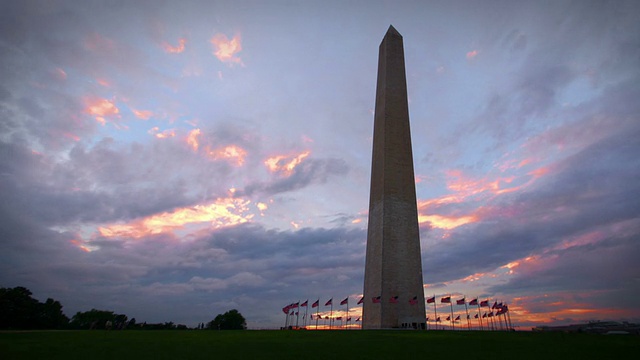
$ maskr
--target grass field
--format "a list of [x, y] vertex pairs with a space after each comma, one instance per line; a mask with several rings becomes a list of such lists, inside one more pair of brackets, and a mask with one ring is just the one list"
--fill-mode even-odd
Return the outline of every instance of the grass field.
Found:
[[56, 331], [0, 332], [0, 359], [247, 359], [407, 359], [412, 358], [441, 359], [610, 359], [636, 357], [640, 349], [640, 336], [618, 335], [613, 336], [585, 334], [515, 332], [421, 331], [354, 331]]

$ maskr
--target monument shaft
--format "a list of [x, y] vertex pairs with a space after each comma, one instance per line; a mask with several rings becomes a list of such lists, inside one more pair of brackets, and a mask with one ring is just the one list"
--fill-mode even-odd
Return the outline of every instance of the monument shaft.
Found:
[[[363, 329], [425, 326], [425, 310], [418, 219], [410, 129], [403, 45], [403, 38], [391, 25], [379, 47], [379, 56], [375, 111], [369, 213], [364, 288]], [[372, 300], [377, 297], [381, 297], [379, 303]], [[397, 302], [390, 300], [397, 296]], [[410, 302], [415, 296], [416, 302]]]

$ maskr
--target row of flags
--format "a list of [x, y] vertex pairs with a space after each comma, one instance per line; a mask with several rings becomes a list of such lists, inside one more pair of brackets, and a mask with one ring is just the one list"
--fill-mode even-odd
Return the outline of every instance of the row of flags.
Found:
[[[478, 302], [478, 298], [475, 298], [467, 303], [464, 296], [462, 299], [455, 300], [456, 305], [463, 305], [467, 304], [472, 306], [489, 307], [493, 309], [500, 310], [504, 312], [508, 311], [506, 304], [495, 302], [491, 306], [489, 300], [486, 300]], [[290, 310], [295, 308], [308, 306], [308, 299], [302, 303], [298, 302], [289, 304], [282, 309], [284, 313], [289, 313]], [[453, 303], [450, 296], [440, 298], [440, 302], [449, 304]], [[415, 296], [407, 301], [412, 305], [418, 304], [418, 296]], [[394, 296], [388, 299], [390, 303], [399, 303], [399, 296]], [[435, 296], [426, 299], [426, 304], [436, 303]], [[381, 296], [371, 298], [373, 303], [381, 303]], [[333, 306], [333, 298], [330, 298], [323, 306]], [[313, 308], [319, 307], [320, 301], [318, 298], [311, 306]], [[340, 302], [340, 305], [348, 305], [348, 297]], [[357, 303], [358, 305], [364, 303], [364, 296]]]
[[[309, 301], [307, 300], [301, 303], [299, 302], [289, 304], [282, 308], [282, 310], [287, 316], [287, 320], [285, 323], [285, 327], [294, 326], [293, 323], [289, 324], [289, 316], [296, 315], [296, 321], [295, 326], [299, 327], [299, 319], [300, 311], [294, 311], [297, 309], [304, 307], [306, 308], [302, 317], [303, 321], [303, 326], [306, 326], [307, 314], [309, 306]], [[315, 318], [312, 313], [309, 320], [316, 320], [316, 329], [318, 326], [318, 321], [324, 319], [329, 321], [329, 328], [331, 328], [334, 320], [342, 322], [343, 316], [333, 317], [333, 298], [330, 298], [323, 306], [331, 306], [330, 315], [324, 317], [319, 314], [320, 298], [311, 304], [311, 308], [317, 308]], [[344, 317], [345, 318], [348, 326], [352, 319], [349, 315], [349, 296], [340, 302], [340, 305], [347, 305], [347, 316]], [[361, 317], [357, 317], [356, 322], [360, 321]], [[360, 305], [362, 302], [358, 302]]]
[[[478, 307], [478, 312], [472, 317], [478, 320], [482, 329], [482, 319], [485, 319], [507, 314], [509, 310], [508, 305], [495, 301], [492, 306], [489, 300], [481, 300], [475, 298], [467, 302], [466, 297], [455, 300], [450, 296], [445, 296], [440, 298], [440, 304], [451, 304], [451, 315], [446, 318], [454, 327], [456, 321], [461, 321], [461, 314], [454, 318], [453, 309], [453, 304], [465, 306], [468, 329], [472, 325], [468, 322], [471, 318], [467, 305]], [[309, 320], [316, 320], [316, 328], [319, 320], [330, 320], [330, 328], [332, 320], [337, 320], [341, 321], [346, 318], [347, 324], [352, 321], [352, 317], [348, 316], [349, 308], [349, 297], [344, 298], [339, 305], [347, 305], [347, 316], [343, 316], [333, 317], [333, 298], [329, 299], [323, 306], [331, 306], [331, 316], [325, 316], [319, 315], [320, 298], [311, 304], [311, 308], [318, 308], [315, 317], [312, 313]], [[282, 308], [283, 313], [287, 314], [287, 321], [285, 325], [289, 323], [289, 316], [296, 316], [296, 326], [298, 326], [300, 312], [294, 310], [304, 307], [306, 308], [303, 316], [303, 320], [306, 326], [307, 313], [309, 306], [309, 300], [302, 302], [291, 303]], [[436, 295], [425, 299], [427, 304], [434, 304], [435, 318], [431, 321], [442, 322], [441, 317], [437, 316], [436, 301]], [[418, 295], [405, 300], [411, 305], [417, 304], [419, 300]], [[388, 299], [389, 303], [397, 304], [401, 299], [397, 296], [393, 296]], [[371, 298], [372, 303], [382, 303], [381, 296]], [[508, 324], [505, 316], [505, 326], [511, 329], [510, 316], [509, 317]], [[491, 311], [485, 311], [482, 315], [480, 309], [487, 306]], [[362, 305], [365, 300], [362, 296], [357, 303]], [[425, 321], [430, 322], [428, 314]], [[359, 317], [354, 321], [358, 322], [362, 319]]]

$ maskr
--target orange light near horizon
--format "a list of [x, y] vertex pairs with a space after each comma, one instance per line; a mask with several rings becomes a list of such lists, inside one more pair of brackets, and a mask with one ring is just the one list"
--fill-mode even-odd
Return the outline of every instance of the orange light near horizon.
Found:
[[268, 170], [273, 173], [279, 173], [286, 177], [292, 175], [295, 168], [297, 166], [307, 157], [310, 155], [310, 151], [306, 151], [294, 156], [277, 155], [266, 159], [264, 163]]
[[182, 38], [181, 37], [178, 41], [178, 45], [177, 46], [173, 46], [167, 42], [163, 40], [162, 46], [165, 52], [170, 53], [176, 54], [181, 53], [185, 50], [186, 39]]
[[235, 64], [242, 64], [242, 60], [238, 57], [234, 56], [242, 50], [240, 35], [239, 34], [235, 35], [230, 41], [225, 34], [218, 33], [212, 37], [210, 41], [214, 47], [214, 54], [221, 62]]
[[212, 228], [216, 229], [248, 222], [253, 216], [252, 214], [244, 215], [248, 210], [249, 200], [245, 200], [229, 198], [220, 198], [211, 203], [176, 209], [170, 212], [165, 212], [153, 215], [125, 224], [113, 224], [99, 227], [98, 231], [101, 236], [108, 237], [121, 237], [137, 239], [153, 235], [167, 233], [171, 233], [175, 230], [181, 229], [190, 224], [209, 223]]
[[606, 319], [623, 318], [633, 316], [628, 309], [620, 309], [609, 307], [601, 307], [590, 300], [598, 297], [609, 296], [611, 291], [605, 290], [588, 290], [586, 291], [559, 291], [551, 293], [542, 293], [534, 295], [515, 297], [508, 304], [513, 323], [525, 323], [529, 326], [536, 325], [545, 325], [553, 323], [564, 322], [578, 323], [593, 320], [593, 316], [597, 313], [597, 318]]

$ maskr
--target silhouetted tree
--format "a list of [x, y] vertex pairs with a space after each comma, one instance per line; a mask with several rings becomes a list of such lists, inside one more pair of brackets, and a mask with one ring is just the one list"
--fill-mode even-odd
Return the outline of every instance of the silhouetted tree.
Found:
[[62, 307], [61, 303], [51, 298], [47, 298], [46, 302], [41, 306], [41, 319], [43, 328], [50, 329], [59, 329], [67, 326], [69, 322], [69, 318], [62, 312]]
[[49, 298], [45, 303], [41, 303], [37, 300], [31, 297], [31, 291], [23, 287], [17, 287], [13, 288], [0, 288], [0, 329], [58, 329], [63, 328], [67, 325], [69, 320], [62, 311], [62, 306], [59, 302]]
[[207, 328], [211, 330], [246, 330], [246, 319], [235, 309], [231, 309], [233, 310], [228, 311], [223, 314], [218, 314], [212, 321], [207, 324]]
[[111, 322], [112, 328], [117, 329], [123, 328], [121, 326], [127, 322], [127, 315], [116, 314], [112, 311], [108, 311], [94, 309], [84, 312], [79, 312], [74, 315], [71, 321], [70, 326], [77, 329], [106, 329], [107, 322]]

